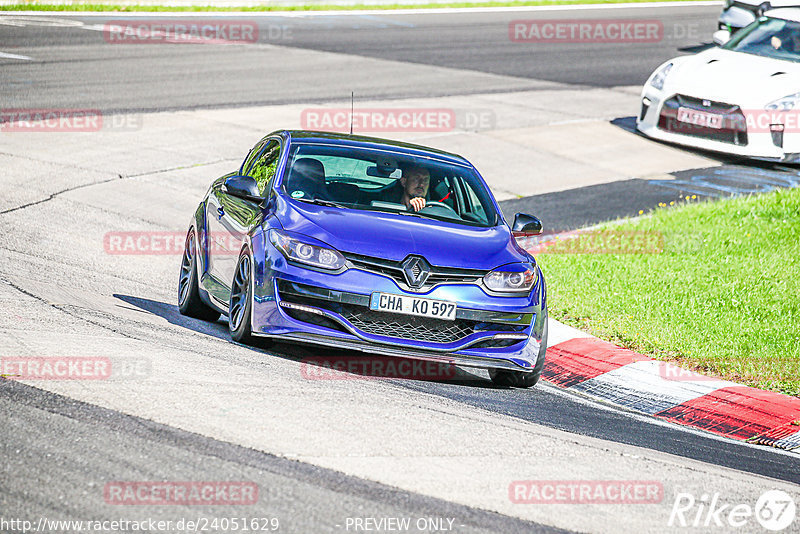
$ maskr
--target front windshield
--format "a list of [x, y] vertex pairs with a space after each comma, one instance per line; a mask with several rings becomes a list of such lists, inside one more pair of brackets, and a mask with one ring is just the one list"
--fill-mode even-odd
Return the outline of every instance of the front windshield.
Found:
[[344, 208], [388, 212], [442, 220], [459, 224], [488, 227], [498, 225], [499, 218], [489, 193], [474, 171], [468, 167], [396, 152], [365, 149], [336, 145], [296, 144], [290, 154], [290, 165], [282, 186], [284, 192], [295, 200], [308, 202], [333, 203]]
[[776, 18], [764, 17], [736, 33], [722, 48], [729, 50], [789, 61], [800, 62], [800, 23]]

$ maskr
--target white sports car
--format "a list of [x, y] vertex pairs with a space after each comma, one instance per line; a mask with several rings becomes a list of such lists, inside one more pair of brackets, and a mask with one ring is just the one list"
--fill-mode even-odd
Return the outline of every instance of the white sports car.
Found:
[[694, 55], [674, 58], [659, 66], [649, 78], [642, 91], [640, 112], [637, 118], [637, 129], [649, 137], [696, 148], [773, 161], [800, 163], [800, 9], [788, 8], [770, 11], [732, 37], [727, 30], [716, 31], [713, 38], [719, 46]]

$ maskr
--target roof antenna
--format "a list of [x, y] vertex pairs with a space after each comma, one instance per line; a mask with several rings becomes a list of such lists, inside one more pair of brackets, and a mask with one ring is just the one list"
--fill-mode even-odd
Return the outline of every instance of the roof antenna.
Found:
[[353, 125], [354, 105], [354, 93], [355, 92], [351, 91], [351, 110], [350, 131], [350, 135], [354, 134], [353, 133]]

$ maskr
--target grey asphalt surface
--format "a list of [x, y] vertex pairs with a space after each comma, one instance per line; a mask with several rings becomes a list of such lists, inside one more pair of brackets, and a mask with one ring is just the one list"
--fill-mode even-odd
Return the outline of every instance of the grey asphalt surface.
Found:
[[[0, 25], [0, 51], [30, 56], [34, 61], [0, 59], [0, 89], [5, 107], [48, 107], [99, 108], [105, 111], [148, 111], [336, 100], [347, 98], [352, 90], [361, 99], [421, 97], [553, 88], [551, 82], [603, 87], [642, 84], [659, 62], [708, 44], [719, 10], [718, 6], [600, 10], [552, 12], [507, 12], [497, 13], [340, 15], [295, 17], [245, 15], [234, 20], [254, 21], [259, 27], [258, 44], [222, 46], [145, 44], [124, 47], [106, 42], [102, 31], [84, 29], [109, 22], [135, 19], [111, 15], [88, 17], [63, 16], [60, 23], [27, 14], [21, 26]], [[518, 43], [509, 39], [509, 24], [515, 20], [572, 20], [614, 18], [628, 21], [657, 20], [663, 25], [663, 39], [652, 43]], [[337, 65], [306, 61], [303, 50], [324, 51], [398, 62], [392, 69], [356, 70], [345, 61]], [[419, 64], [456, 69], [450, 77], [435, 77], [418, 68]], [[202, 17], [179, 20], [209, 20]]]
[[[99, 107], [106, 111], [153, 111], [298, 102], [318, 102], [341, 98], [352, 90], [365, 98], [399, 98], [554, 88], [550, 82], [602, 87], [641, 84], [659, 61], [704, 44], [713, 29], [719, 7], [658, 9], [668, 38], [652, 45], [531, 45], [508, 41], [509, 20], [534, 17], [530, 14], [337, 16], [305, 19], [256, 18], [268, 37], [270, 25], [292, 28], [283, 38], [252, 45], [221, 47], [150, 45], [119, 47], [105, 43], [100, 32], [42, 25], [0, 26], [0, 51], [31, 56], [34, 61], [0, 60], [0, 102], [3, 107]], [[0, 463], [0, 509], [16, 511], [35, 508], [59, 517], [105, 518], [128, 517], [237, 516], [241, 510], [117, 509], [98, 500], [98, 484], [113, 479], [229, 480], [236, 477], [257, 481], [267, 499], [246, 512], [247, 517], [278, 517], [287, 532], [341, 531], [335, 518], [351, 515], [456, 517], [465, 532], [533, 532], [549, 530], [528, 522], [411, 493], [183, 431], [4, 380], [0, 384], [3, 459]], [[530, 391], [495, 388], [482, 373], [463, 375], [455, 382], [390, 381], [397, 388], [421, 391], [493, 412], [579, 434], [653, 450], [800, 484], [800, 457], [720, 439], [591, 403], [544, 386]], [[554, 227], [565, 229], [629, 214], [631, 202], [606, 202], [589, 216], [580, 215], [600, 197], [618, 198], [621, 192], [635, 194], [640, 183], [633, 181], [507, 202], [504, 211], [549, 205], [553, 212], [543, 216]], [[173, 303], [124, 293], [115, 296], [127, 306], [166, 319], [174, 331], [229, 341], [223, 323], [207, 324], [180, 316]], [[396, 61], [395, 69], [355, 73], [302, 62], [304, 49]], [[451, 79], [428, 77], [417, 69], [410, 79], [403, 70], [407, 64], [441, 66], [456, 69]], [[675, 198], [679, 192], [642, 186], [638, 206]], [[280, 346], [275, 350], [252, 349], [257, 355], [298, 360], [294, 348]], [[621, 9], [613, 17], [651, 18], [657, 15], [640, 9]], [[83, 320], [95, 320], [92, 313], [79, 309], [72, 312]], [[104, 19], [62, 17], [101, 25]], [[564, 15], [547, 13], [536, 17], [564, 19]], [[113, 326], [116, 332], [136, 328], [123, 324]], [[589, 12], [589, 17], [608, 18], [607, 13]]]
[[507, 221], [513, 221], [515, 214], [519, 212], [535, 214], [545, 223], [545, 233], [555, 233], [573, 230], [620, 218], [633, 217], [651, 212], [661, 204], [686, 202], [688, 197], [693, 196], [692, 202], [721, 198], [730, 198], [738, 195], [765, 192], [775, 187], [796, 187], [800, 182], [800, 168], [777, 167], [767, 163], [761, 164], [747, 163], [727, 163], [717, 167], [685, 170], [672, 173], [675, 178], [684, 183], [676, 184], [671, 180], [629, 179], [499, 202]]
[[[193, 521], [239, 518], [280, 533], [339, 532], [354, 529], [346, 518], [369, 517], [451, 518], [458, 533], [557, 533], [566, 531], [403, 491], [217, 440], [84, 403], [8, 380], [0, 380], [0, 407], [4, 420], [0, 452], [3, 457], [0, 485], [0, 509], [7, 520], [10, 512], [32, 509], [51, 522], [75, 517], [83, 521], [125, 520], [130, 521], [172, 521], [172, 533], [181, 519]], [[106, 483], [130, 480], [211, 481], [248, 481], [258, 485], [258, 501], [252, 505], [161, 506], [157, 505], [126, 506], [105, 502], [103, 490]], [[43, 532], [62, 531], [86, 532], [90, 530], [45, 528]], [[37, 525], [40, 517], [21, 516]], [[409, 532], [425, 532], [415, 528], [413, 519]], [[228, 528], [213, 528], [218, 532], [235, 531]], [[21, 528], [2, 532], [23, 532]]]

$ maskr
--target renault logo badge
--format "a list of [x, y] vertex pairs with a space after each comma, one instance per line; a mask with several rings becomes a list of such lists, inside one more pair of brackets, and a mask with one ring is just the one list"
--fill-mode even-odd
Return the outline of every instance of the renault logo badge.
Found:
[[422, 287], [430, 274], [431, 267], [425, 259], [419, 256], [409, 256], [402, 264], [402, 269], [406, 282], [409, 287], [416, 288]]

